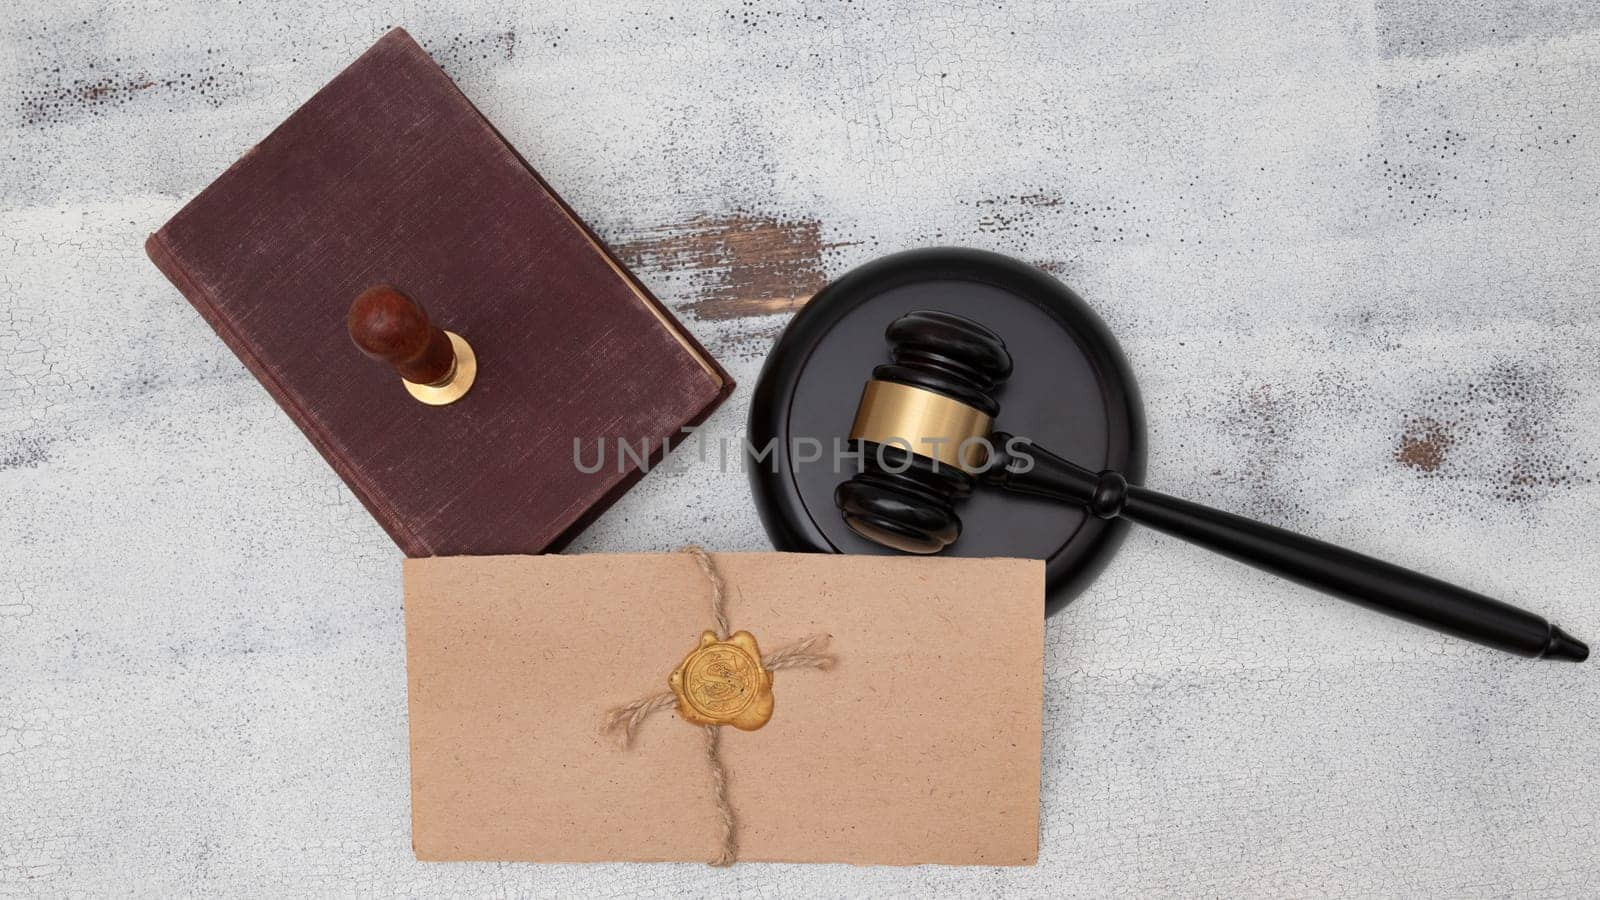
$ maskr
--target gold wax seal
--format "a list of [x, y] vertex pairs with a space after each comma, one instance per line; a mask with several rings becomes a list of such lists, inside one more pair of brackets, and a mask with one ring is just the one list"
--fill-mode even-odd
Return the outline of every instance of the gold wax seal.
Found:
[[679, 714], [686, 720], [701, 725], [730, 725], [748, 731], [759, 729], [768, 722], [773, 712], [772, 675], [762, 667], [760, 654], [755, 638], [747, 631], [738, 631], [725, 641], [718, 640], [714, 631], [707, 630], [701, 635], [699, 644], [670, 675], [668, 684], [677, 698]]

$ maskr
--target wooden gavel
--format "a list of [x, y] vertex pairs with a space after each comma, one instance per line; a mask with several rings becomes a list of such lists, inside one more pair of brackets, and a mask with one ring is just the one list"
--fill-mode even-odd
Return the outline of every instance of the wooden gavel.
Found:
[[461, 336], [437, 327], [418, 303], [393, 286], [377, 285], [362, 292], [352, 303], [347, 314], [346, 325], [353, 342], [367, 356], [390, 364], [401, 378], [405, 388], [416, 399], [428, 405], [448, 405], [466, 394], [475, 380], [476, 362], [472, 349]]
[[1001, 409], [996, 395], [1012, 373], [1012, 359], [1001, 336], [976, 322], [944, 311], [911, 312], [890, 324], [886, 333], [894, 362], [876, 367], [861, 398], [849, 438], [861, 451], [862, 471], [837, 487], [834, 499], [849, 529], [865, 539], [902, 552], [934, 554], [958, 539], [962, 526], [955, 506], [980, 484], [1078, 506], [1101, 519], [1121, 518], [1142, 524], [1318, 590], [1438, 630], [1519, 655], [1571, 661], [1585, 660], [1588, 646], [1532, 612], [1344, 548], [1132, 484], [1119, 472], [1090, 470], [992, 426]]

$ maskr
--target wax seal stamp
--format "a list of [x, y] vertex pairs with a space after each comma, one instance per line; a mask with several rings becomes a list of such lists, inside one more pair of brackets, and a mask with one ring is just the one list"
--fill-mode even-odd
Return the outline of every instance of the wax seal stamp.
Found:
[[400, 377], [406, 390], [414, 399], [431, 406], [444, 406], [461, 399], [471, 387], [477, 374], [476, 357], [470, 345], [458, 334], [444, 330], [433, 324], [420, 304], [393, 286], [377, 285], [366, 290], [354, 300], [347, 314], [347, 329], [356, 346], [367, 356], [390, 364]]
[[730, 725], [748, 731], [759, 729], [769, 721], [773, 711], [772, 674], [762, 667], [760, 652], [755, 639], [748, 631], [738, 631], [726, 640], [719, 640], [714, 632], [707, 630], [701, 635], [699, 644], [669, 676], [669, 685], [677, 700], [679, 713], [685, 720], [702, 725]]

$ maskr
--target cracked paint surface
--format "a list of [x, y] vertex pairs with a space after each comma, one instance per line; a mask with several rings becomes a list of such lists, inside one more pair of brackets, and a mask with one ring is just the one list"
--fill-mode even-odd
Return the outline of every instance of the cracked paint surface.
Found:
[[[886, 252], [941, 243], [983, 247], [1026, 259], [1065, 280], [1105, 317], [1132, 360], [1149, 412], [1151, 486], [1343, 543], [1539, 610], [1586, 639], [1600, 639], [1593, 519], [1600, 443], [1600, 216], [1600, 19], [1592, 2], [1552, 0], [1487, 9], [1435, 0], [1013, 3], [486, 4], [305, 3], [299, 10], [183, 1], [153, 7], [25, 0], [0, 22], [0, 606], [0, 895], [383, 894], [881, 896], [1380, 896], [1595, 895], [1600, 841], [1600, 669], [1519, 661], [1331, 601], [1152, 533], [1135, 531], [1105, 574], [1048, 627], [1041, 864], [1024, 870], [805, 867], [421, 865], [411, 859], [398, 552], [283, 414], [145, 258], [141, 240], [390, 25], [406, 25], [486, 114], [740, 379], [740, 392], [708, 423], [708, 440], [736, 439], [764, 353], [793, 310], [824, 281]], [[652, 474], [582, 536], [571, 552], [767, 548], [742, 473], [717, 471], [716, 453]]]

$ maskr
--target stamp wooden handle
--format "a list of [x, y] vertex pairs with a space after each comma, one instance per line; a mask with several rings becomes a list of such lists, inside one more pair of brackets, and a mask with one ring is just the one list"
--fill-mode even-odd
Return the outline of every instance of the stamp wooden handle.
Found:
[[389, 363], [405, 381], [421, 385], [434, 385], [449, 379], [456, 366], [456, 356], [448, 335], [430, 321], [422, 306], [391, 285], [378, 285], [368, 289], [355, 298], [347, 314], [347, 329], [356, 346], [369, 357]]

